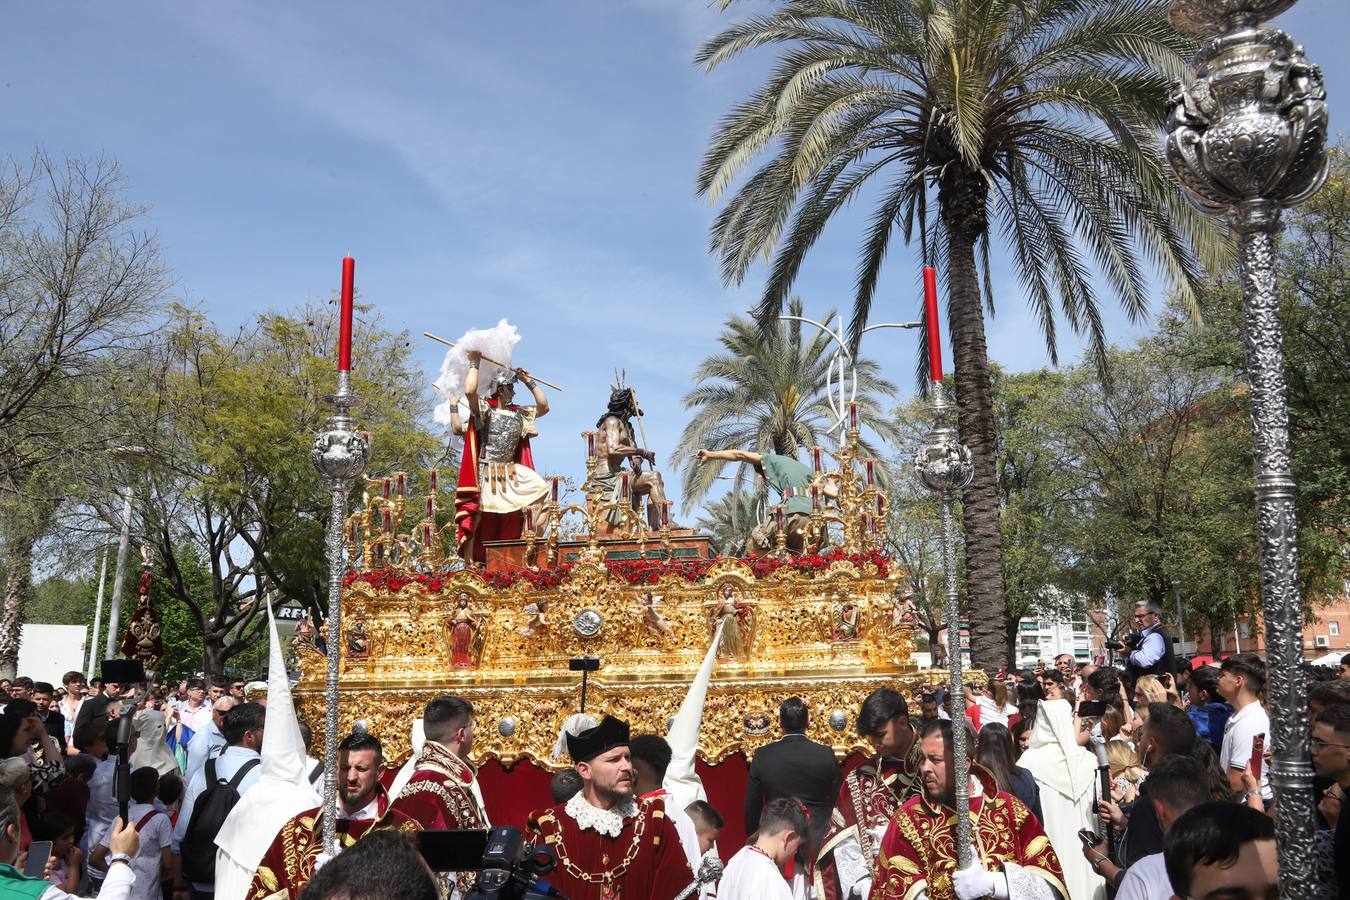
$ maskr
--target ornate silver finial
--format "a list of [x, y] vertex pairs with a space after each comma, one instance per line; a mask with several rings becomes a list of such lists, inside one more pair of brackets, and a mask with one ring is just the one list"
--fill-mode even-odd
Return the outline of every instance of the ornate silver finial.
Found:
[[350, 373], [338, 372], [338, 391], [330, 399], [335, 408], [335, 413], [327, 422], [325, 429], [316, 434], [311, 451], [311, 462], [319, 473], [327, 478], [348, 481], [355, 479], [364, 473], [369, 463], [369, 445], [364, 435], [356, 430], [350, 411], [358, 402], [350, 387]]
[[942, 387], [935, 383], [932, 389], [934, 400], [930, 408], [934, 418], [934, 425], [914, 458], [917, 478], [925, 488], [938, 494], [961, 490], [969, 485], [973, 477], [973, 460], [970, 450], [959, 441], [958, 433], [952, 422], [954, 410], [945, 398]]
[[[1192, 203], [1211, 214], [1270, 203], [1285, 207], [1299, 202], [1316, 192], [1327, 176], [1329, 160], [1326, 150], [1328, 119], [1321, 69], [1308, 62], [1302, 50], [1283, 31], [1261, 28], [1228, 33], [1208, 43], [1193, 60], [1195, 78], [1189, 86], [1179, 86], [1171, 100], [1166, 154]], [[1176, 5], [1199, 6], [1201, 0], [1186, 0]]]

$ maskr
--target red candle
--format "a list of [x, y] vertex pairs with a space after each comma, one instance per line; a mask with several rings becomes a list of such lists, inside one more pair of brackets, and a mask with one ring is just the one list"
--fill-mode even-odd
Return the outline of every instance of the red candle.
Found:
[[621, 474], [620, 491], [620, 500], [627, 502], [630, 498], [630, 487], [629, 474], [625, 472]]
[[555, 476], [551, 480], [551, 498], [554, 503], [558, 502], [560, 494], [560, 478]]
[[428, 523], [424, 523], [422, 529], [424, 547], [429, 548], [432, 542], [432, 526]]
[[885, 500], [884, 496], [882, 494], [878, 494], [876, 498], [876, 508], [878, 517], [884, 516]]
[[342, 280], [340, 309], [338, 371], [351, 371], [351, 354], [354, 280], [354, 258], [345, 256], [342, 261]]
[[353, 544], [357, 543], [358, 539], [358, 524], [357, 520], [353, 519], [350, 524], [350, 539]]
[[430, 490], [433, 494], [437, 491], [438, 481], [438, 470], [434, 468], [429, 470], [429, 480]]
[[780, 532], [785, 531], [785, 518], [786, 514], [784, 506], [780, 504], [775, 507], [775, 517], [777, 526]]
[[403, 499], [405, 496], [406, 484], [406, 474], [400, 471], [397, 475], [397, 494], [398, 498]]
[[383, 530], [386, 532], [392, 532], [392, 510], [386, 507], [383, 511]]
[[925, 298], [925, 316], [928, 344], [930, 375], [932, 381], [939, 382], [943, 379], [941, 351], [941, 340], [938, 316], [936, 274], [934, 267], [925, 267], [923, 274]]
[[811, 450], [813, 463], [813, 469], [816, 474], [820, 474], [822, 470], [822, 449], [818, 446], [813, 446]]
[[528, 532], [533, 530], [534, 526], [534, 511], [532, 507], [527, 507], [523, 510], [524, 516], [524, 530]]
[[426, 516], [429, 520], [434, 517], [434, 496], [428, 495], [425, 499]]
[[820, 509], [820, 493], [819, 486], [815, 484], [811, 484], [811, 498], [813, 511], [818, 512]]
[[856, 431], [858, 427], [858, 404], [855, 402], [849, 402], [849, 415], [850, 429]]
[[874, 480], [875, 476], [874, 469], [874, 460], [868, 459], [864, 462], [866, 484], [870, 487], [874, 485]]
[[588, 431], [584, 433], [587, 445], [587, 456], [589, 460], [595, 457], [595, 432]]

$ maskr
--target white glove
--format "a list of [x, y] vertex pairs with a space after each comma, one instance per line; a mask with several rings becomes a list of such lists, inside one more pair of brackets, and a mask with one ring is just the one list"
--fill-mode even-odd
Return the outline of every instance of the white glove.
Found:
[[1000, 872], [992, 872], [985, 869], [976, 850], [971, 847], [970, 856], [972, 863], [967, 868], [956, 871], [953, 876], [953, 886], [958, 900], [979, 900], [979, 898], [992, 897], [1002, 900], [1008, 900], [1009, 896], [1006, 879]]
[[341, 852], [342, 848], [340, 842], [335, 848], [335, 852], [331, 855], [325, 852], [321, 852], [317, 855], [313, 872], [317, 873], [319, 869], [336, 857], [337, 854]]

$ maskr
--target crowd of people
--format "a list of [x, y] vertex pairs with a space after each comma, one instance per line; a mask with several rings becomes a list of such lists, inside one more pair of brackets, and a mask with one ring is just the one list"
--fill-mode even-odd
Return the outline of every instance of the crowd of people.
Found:
[[[1270, 714], [1264, 703], [1266, 664], [1253, 653], [1195, 665], [1148, 640], [1158, 612], [1145, 604], [1136, 611], [1141, 633], [1124, 670], [1058, 657], [1050, 667], [992, 674], [958, 698], [942, 689], [909, 697], [888, 687], [868, 695], [853, 724], [873, 753], [858, 765], [809, 738], [811, 710], [796, 696], [779, 708], [780, 738], [754, 753], [742, 810], [719, 809], [672, 775], [672, 746], [658, 734], [635, 734], [618, 718], [573, 717], [559, 742], [571, 765], [553, 776], [550, 794], [524, 822], [491, 822], [470, 757], [476, 720], [467, 700], [444, 695], [429, 702], [415, 730], [415, 753], [397, 772], [386, 765], [380, 737], [361, 730], [345, 736], [338, 747], [336, 857], [324, 854], [322, 803], [251, 835], [262, 857], [244, 876], [249, 900], [467, 897], [476, 873], [433, 873], [418, 850], [417, 832], [515, 826], [557, 857], [543, 889], [574, 900], [717, 898], [724, 900], [882, 900], [996, 897], [1001, 900], [1277, 896]], [[71, 671], [58, 689], [20, 677], [7, 685], [0, 722], [0, 896], [193, 899], [225, 895], [225, 823], [236, 804], [259, 803], [267, 712], [244, 681], [189, 681], [133, 693], [133, 685], [102, 684]], [[1350, 826], [1340, 810], [1350, 785], [1350, 661], [1337, 672], [1308, 667], [1311, 758], [1317, 775], [1319, 833], [1312, 858], [1324, 897], [1350, 897]], [[973, 847], [956, 845], [953, 743], [956, 728], [966, 729]], [[126, 821], [122, 821], [114, 782], [120, 714], [133, 703]], [[295, 776], [321, 786], [323, 765], [308, 755], [309, 729], [296, 729]], [[743, 847], [718, 846], [719, 835], [732, 815], [742, 816], [748, 840]]]

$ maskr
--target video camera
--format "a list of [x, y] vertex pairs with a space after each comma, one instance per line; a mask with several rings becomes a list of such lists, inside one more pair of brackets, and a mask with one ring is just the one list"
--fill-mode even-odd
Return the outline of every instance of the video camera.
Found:
[[484, 830], [420, 831], [417, 836], [420, 853], [434, 872], [478, 871], [473, 887], [465, 895], [465, 900], [566, 900], [561, 893], [540, 879], [556, 866], [557, 855], [547, 843], [527, 845], [521, 830], [508, 826], [501, 826]]
[[1133, 631], [1127, 634], [1119, 641], [1110, 640], [1105, 643], [1106, 648], [1116, 651], [1127, 650], [1133, 652], [1139, 645], [1142, 639], [1141, 632]]
[[149, 691], [148, 674], [140, 660], [132, 659], [109, 659], [102, 662], [100, 673], [106, 683], [139, 684], [138, 690], [132, 695], [121, 699], [121, 712], [117, 719], [116, 740], [110, 750], [118, 760], [114, 775], [114, 794], [117, 799], [119, 813], [124, 823], [128, 820], [130, 763], [130, 744], [134, 729], [136, 710]]

